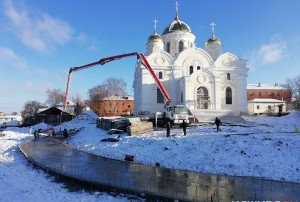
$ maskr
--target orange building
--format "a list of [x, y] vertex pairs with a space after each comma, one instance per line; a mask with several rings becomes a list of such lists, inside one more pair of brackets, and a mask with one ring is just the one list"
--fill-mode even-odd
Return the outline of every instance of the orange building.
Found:
[[132, 115], [134, 112], [134, 98], [131, 96], [111, 96], [102, 99], [98, 102], [100, 102], [100, 107], [98, 111], [98, 113], [100, 117], [111, 116], [121, 116]]
[[290, 89], [282, 87], [277, 84], [273, 85], [269, 84], [263, 84], [259, 83], [257, 84], [248, 84], [247, 87], [247, 99], [248, 101], [251, 100], [258, 98], [266, 98], [280, 100], [286, 101], [286, 103], [290, 103], [292, 95]]

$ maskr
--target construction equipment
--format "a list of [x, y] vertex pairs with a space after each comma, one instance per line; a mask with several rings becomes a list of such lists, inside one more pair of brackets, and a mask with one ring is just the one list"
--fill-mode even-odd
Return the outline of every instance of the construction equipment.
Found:
[[146, 68], [150, 73], [153, 78], [157, 84], [159, 88], [167, 102], [165, 106], [165, 112], [161, 113], [155, 113], [155, 118], [157, 123], [157, 119], [161, 119], [170, 118], [173, 125], [174, 124], [178, 124], [182, 122], [184, 120], [188, 123], [189, 123], [188, 114], [188, 109], [183, 105], [177, 105], [173, 106], [172, 101], [170, 96], [156, 75], [146, 58], [144, 54], [136, 53], [138, 52], [134, 52], [132, 53], [118, 55], [100, 59], [99, 61], [85, 65], [77, 67], [74, 67], [70, 68], [69, 72], [67, 85], [64, 103], [64, 109], [66, 108], [68, 96], [68, 92], [69, 90], [72, 72], [77, 71], [91, 67], [99, 64], [103, 65], [109, 62], [127, 57], [134, 56], [135, 56], [142, 61], [141, 62]]

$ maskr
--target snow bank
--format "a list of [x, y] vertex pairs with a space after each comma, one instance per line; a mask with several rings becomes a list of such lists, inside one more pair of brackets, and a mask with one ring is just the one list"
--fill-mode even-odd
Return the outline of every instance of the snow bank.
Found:
[[[8, 128], [1, 132], [0, 141], [0, 196], [0, 201], [10, 202], [21, 201], [25, 202], [40, 201], [46, 202], [59, 201], [71, 202], [76, 201], [103, 201], [114, 202], [137, 201], [139, 200], [130, 199], [123, 195], [118, 195], [114, 196], [101, 192], [88, 192], [81, 190], [75, 191], [71, 191], [66, 188], [64, 184], [56, 182], [53, 177], [42, 170], [36, 168], [29, 164], [27, 159], [19, 151], [18, 146], [23, 143], [33, 138], [29, 133], [29, 127], [27, 128]], [[32, 129], [44, 129], [48, 126], [45, 124], [39, 124], [32, 127]]]
[[101, 142], [101, 140], [108, 137], [107, 131], [102, 130], [92, 125], [86, 125], [82, 131], [66, 141], [70, 146], [93, 154], [115, 159], [123, 160], [125, 154], [134, 155], [136, 163], [144, 164], [154, 166], [157, 161], [162, 167], [208, 173], [236, 176], [250, 176], [261, 177], [269, 179], [296, 182], [300, 182], [300, 162], [298, 154], [298, 149], [300, 145], [300, 138], [299, 134], [294, 134], [294, 128], [299, 125], [299, 119], [295, 113], [288, 116], [276, 117], [259, 116], [255, 117], [242, 117], [245, 119], [259, 124], [254, 127], [226, 126], [221, 126], [222, 132], [216, 134], [216, 128], [212, 127], [197, 127], [189, 128], [187, 132], [188, 136], [183, 136], [183, 129], [172, 129], [170, 133], [176, 136], [172, 138], [167, 138], [165, 129], [144, 134], [140, 136], [132, 136], [122, 135], [119, 142]]

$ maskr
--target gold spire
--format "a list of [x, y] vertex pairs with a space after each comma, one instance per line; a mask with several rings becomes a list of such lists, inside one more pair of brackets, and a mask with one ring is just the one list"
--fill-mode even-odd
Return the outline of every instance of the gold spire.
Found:
[[176, 8], [176, 15], [175, 20], [179, 20], [178, 9], [179, 4], [180, 5], [177, 0], [175, 4]]
[[156, 29], [158, 21], [155, 19], [154, 19], [153, 23], [154, 21], [154, 34], [157, 34]]
[[212, 28], [212, 37], [215, 37], [215, 31], [214, 26], [217, 25], [213, 22], [210, 24]]

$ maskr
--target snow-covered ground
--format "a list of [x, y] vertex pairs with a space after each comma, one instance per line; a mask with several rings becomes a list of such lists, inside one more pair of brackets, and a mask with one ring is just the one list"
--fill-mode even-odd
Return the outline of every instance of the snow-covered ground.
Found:
[[256, 116], [258, 117], [243, 116], [245, 120], [257, 123], [256, 127], [226, 126], [221, 126], [222, 132], [217, 133], [215, 127], [192, 127], [187, 130], [187, 136], [183, 136], [183, 131], [179, 128], [170, 130], [175, 137], [167, 138], [165, 129], [163, 129], [138, 136], [128, 136], [124, 133], [121, 137], [119, 142], [101, 142], [102, 138], [115, 137], [116, 135], [109, 136], [106, 131], [96, 128], [95, 123], [96, 115], [90, 112], [87, 112], [76, 119], [62, 126], [69, 129], [74, 128], [81, 128], [81, 131], [64, 142], [70, 146], [93, 154], [115, 159], [123, 160], [125, 154], [133, 155], [136, 163], [139, 163], [153, 166], [158, 162], [163, 167], [199, 172], [210, 173], [234, 176], [253, 176], [276, 180], [294, 182], [300, 183], [300, 156], [299, 152], [300, 144], [300, 133], [293, 133], [296, 128], [300, 128], [300, 112], [293, 112], [286, 116], [278, 117]]
[[[192, 127], [187, 130], [187, 136], [183, 136], [181, 128], [171, 130], [172, 137], [167, 139], [165, 128], [138, 136], [129, 136], [122, 134], [119, 142], [101, 142], [103, 138], [113, 137], [117, 135], [108, 136], [107, 132], [96, 127], [96, 114], [87, 111], [71, 121], [63, 124], [55, 129], [77, 129], [77, 133], [66, 140], [65, 145], [97, 155], [123, 160], [125, 154], [135, 155], [135, 162], [154, 166], [157, 161], [163, 167], [200, 172], [220, 174], [235, 176], [252, 176], [263, 177], [267, 179], [295, 182], [300, 183], [300, 133], [293, 133], [296, 128], [300, 129], [300, 112], [293, 112], [287, 116], [277, 117], [271, 117], [261, 116], [253, 117], [243, 116], [245, 120], [257, 123], [256, 127], [226, 126], [221, 126], [222, 132], [217, 133], [215, 126], [209, 127]], [[0, 199], [6, 201], [47, 201], [126, 201], [131, 200], [123, 196], [114, 196], [99, 192], [71, 192], [60, 183], [55, 182], [53, 177], [41, 170], [33, 167], [17, 149], [20, 144], [34, 138], [29, 133], [29, 128], [9, 128], [0, 133]], [[31, 128], [33, 132], [37, 128], [47, 129], [48, 125], [40, 124]]]
[[[61, 201], [69, 202], [80, 201], [108, 201], [112, 202], [129, 201], [135, 201], [134, 199], [119, 195], [109, 194], [101, 192], [71, 191], [61, 183], [55, 182], [55, 178], [42, 170], [34, 167], [27, 160], [23, 154], [19, 151], [18, 146], [23, 143], [33, 138], [33, 135], [29, 135], [29, 128], [9, 128], [1, 132], [0, 133], [0, 201], [11, 202], [23, 201], [26, 202], [38, 202], [42, 201], [46, 202]], [[48, 126], [44, 124], [40, 124], [32, 128], [32, 131], [39, 128], [48, 128]]]

